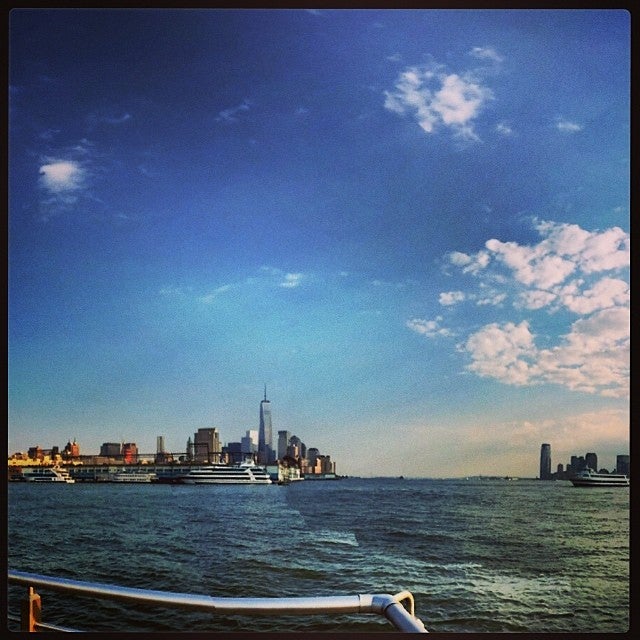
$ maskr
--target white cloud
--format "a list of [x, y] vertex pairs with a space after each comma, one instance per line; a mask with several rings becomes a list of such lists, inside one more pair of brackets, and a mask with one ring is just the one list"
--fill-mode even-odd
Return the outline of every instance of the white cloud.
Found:
[[[502, 305], [512, 297], [513, 308], [532, 312], [565, 310], [581, 317], [568, 326], [565, 334], [557, 337], [553, 346], [544, 349], [537, 347], [530, 327], [537, 322], [539, 315], [517, 322], [491, 323], [469, 336], [459, 349], [472, 359], [467, 369], [481, 376], [494, 378], [506, 384], [529, 385], [545, 383], [559, 384], [573, 390], [613, 397], [627, 397], [629, 381], [629, 320], [630, 286], [624, 275], [630, 261], [630, 235], [617, 227], [599, 231], [587, 231], [577, 225], [536, 221], [534, 227], [541, 235], [540, 243], [528, 245], [491, 239], [485, 243], [486, 251], [474, 255], [458, 252], [447, 253], [448, 263], [473, 277], [478, 284], [478, 291], [442, 292], [439, 303], [475, 301], [477, 306]], [[546, 330], [545, 337], [546, 345], [555, 340]]]
[[428, 320], [417, 318], [413, 318], [406, 322], [406, 326], [413, 331], [419, 334], [427, 337], [446, 336], [452, 335], [449, 330], [440, 326], [442, 319], [443, 318], [439, 316], [433, 320]]
[[482, 60], [488, 60], [499, 63], [503, 61], [503, 57], [498, 54], [496, 50], [492, 47], [474, 47], [469, 53], [469, 55]]
[[300, 285], [305, 275], [301, 273], [288, 273], [284, 275], [284, 280], [280, 283], [279, 287], [290, 288], [294, 288]]
[[[539, 222], [535, 228], [545, 237], [539, 244], [531, 246], [524, 246], [514, 242], [504, 242], [494, 239], [486, 241], [485, 246], [494, 259], [508, 267], [517, 282], [535, 289], [549, 290], [563, 282], [574, 273], [591, 274], [625, 268], [629, 266], [630, 258], [630, 236], [617, 226], [601, 232], [588, 232], [576, 225], [551, 222]], [[450, 258], [451, 264], [460, 264], [460, 258], [455, 262]]]
[[545, 289], [561, 282], [576, 269], [576, 265], [573, 261], [567, 260], [556, 254], [552, 254], [540, 249], [540, 246], [533, 248], [519, 245], [514, 242], [501, 242], [493, 238], [485, 243], [486, 248], [498, 259], [513, 271], [516, 280], [528, 286], [534, 286]]
[[79, 164], [79, 163], [73, 160], [51, 160], [39, 167], [40, 181], [41, 186], [47, 190], [55, 194], [59, 194], [77, 190], [83, 187], [85, 172]]
[[448, 127], [458, 136], [470, 140], [479, 140], [472, 126], [485, 103], [492, 98], [492, 92], [481, 84], [471, 73], [460, 74], [444, 72], [442, 67], [438, 65], [429, 66], [412, 66], [407, 68], [399, 75], [393, 92], [385, 91], [385, 108], [400, 115], [410, 114], [426, 133], [433, 133], [437, 127]]
[[558, 130], [564, 133], [575, 133], [580, 131], [584, 128], [582, 126], [576, 123], [570, 121], [560, 117], [556, 118], [555, 125]]
[[509, 385], [558, 384], [576, 391], [613, 397], [628, 397], [629, 355], [629, 308], [613, 308], [600, 311], [585, 319], [577, 320], [559, 345], [548, 349], [537, 349], [528, 322], [524, 321], [517, 325], [510, 322], [489, 324], [470, 336], [459, 349], [469, 354], [472, 360], [467, 368], [481, 376], [493, 378]]
[[466, 296], [464, 292], [460, 291], [452, 291], [448, 292], [444, 292], [440, 293], [439, 300], [440, 304], [444, 306], [451, 306], [456, 304], [465, 300]]
[[630, 301], [630, 293], [628, 283], [622, 280], [605, 277], [595, 283], [592, 288], [580, 291], [574, 286], [569, 286], [560, 290], [558, 296], [565, 307], [574, 312], [582, 315], [589, 314], [597, 310], [611, 307], [628, 305]]
[[509, 136], [513, 134], [514, 132], [511, 126], [511, 125], [506, 122], [502, 121], [504, 122], [499, 122], [496, 126], [496, 131], [501, 134], [505, 136]]
[[473, 361], [467, 368], [483, 377], [491, 377], [507, 384], [522, 385], [528, 383], [530, 379], [529, 367], [531, 359], [535, 354], [535, 345], [527, 321], [523, 321], [517, 325], [510, 322], [500, 325], [493, 323], [484, 327], [479, 331], [471, 335], [461, 348], [469, 354]]
[[502, 304], [507, 298], [507, 294], [498, 292], [494, 290], [490, 290], [485, 292], [479, 296], [478, 296], [476, 304], [479, 306], [498, 306]]
[[490, 261], [490, 255], [485, 251], [481, 251], [473, 255], [469, 255], [459, 251], [455, 251], [448, 254], [446, 257], [449, 263], [455, 266], [462, 267], [463, 273], [468, 273], [475, 274], [487, 267]]
[[577, 320], [562, 344], [554, 348], [540, 351], [535, 372], [535, 379], [564, 385], [571, 389], [591, 393], [597, 393], [613, 397], [628, 397], [630, 315], [628, 308], [613, 308], [600, 311], [587, 318]]

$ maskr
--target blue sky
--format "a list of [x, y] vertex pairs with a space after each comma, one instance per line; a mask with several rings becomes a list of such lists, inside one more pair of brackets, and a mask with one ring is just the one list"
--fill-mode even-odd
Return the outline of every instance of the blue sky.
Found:
[[574, 10], [246, 10], [16, 10], [10, 15], [9, 452], [58, 445], [76, 437], [83, 453], [97, 453], [102, 441], [136, 441], [140, 450], [154, 452], [157, 435], [164, 435], [167, 448], [180, 452], [198, 427], [219, 427], [223, 442], [238, 441], [247, 429], [257, 429], [264, 383], [272, 402], [273, 430], [287, 429], [335, 460], [340, 474], [450, 477], [480, 473], [536, 476], [541, 442], [551, 442], [553, 466], [594, 450], [602, 466], [613, 468], [616, 454], [629, 452], [629, 203], [630, 17], [624, 10]]

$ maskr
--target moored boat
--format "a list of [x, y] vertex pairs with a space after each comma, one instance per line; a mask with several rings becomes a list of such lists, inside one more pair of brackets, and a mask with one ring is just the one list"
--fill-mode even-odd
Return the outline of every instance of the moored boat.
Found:
[[121, 471], [114, 474], [111, 479], [114, 482], [137, 483], [147, 483], [154, 482], [158, 480], [157, 474], [153, 472], [141, 471], [137, 470], [131, 471]]
[[179, 482], [186, 484], [272, 484], [272, 480], [264, 467], [258, 466], [252, 461], [246, 461], [240, 464], [231, 465], [217, 464], [193, 468], [186, 474], [179, 477]]
[[620, 474], [598, 473], [588, 467], [571, 478], [569, 478], [574, 487], [627, 487], [630, 485], [628, 476]]
[[70, 475], [68, 471], [59, 467], [31, 467], [23, 470], [22, 476], [25, 481], [32, 482], [58, 482], [70, 484], [76, 482]]

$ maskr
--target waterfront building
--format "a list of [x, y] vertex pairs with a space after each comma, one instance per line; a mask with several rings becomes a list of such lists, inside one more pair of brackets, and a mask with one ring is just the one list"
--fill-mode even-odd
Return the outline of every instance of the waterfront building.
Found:
[[28, 458], [35, 460], [43, 460], [44, 456], [44, 452], [40, 446], [36, 446], [34, 447], [30, 447], [28, 450]]
[[283, 460], [287, 455], [287, 449], [291, 435], [290, 431], [284, 430], [279, 430], [278, 435], [277, 460]]
[[269, 464], [275, 460], [272, 437], [272, 425], [271, 406], [266, 394], [266, 386], [265, 384], [264, 397], [260, 404], [258, 448], [258, 462], [261, 464]]
[[319, 455], [319, 451], [316, 447], [312, 447], [307, 450], [307, 454], [305, 457], [307, 458], [308, 462], [311, 466], [315, 466], [316, 463]]
[[586, 467], [590, 468], [595, 471], [598, 471], [597, 457], [596, 453], [590, 452], [585, 454], [585, 463]]
[[215, 463], [220, 462], [221, 449], [220, 442], [219, 433], [217, 428], [200, 428], [194, 435], [194, 460], [198, 463]]
[[122, 453], [123, 461], [128, 464], [133, 464], [138, 462], [138, 451], [136, 443], [131, 442], [127, 443], [122, 443]]
[[80, 451], [79, 446], [74, 438], [73, 442], [68, 441], [63, 451], [63, 456], [67, 458], [78, 458], [80, 455]]
[[542, 480], [547, 480], [551, 479], [551, 445], [547, 443], [541, 444], [540, 463], [540, 469], [539, 478]]

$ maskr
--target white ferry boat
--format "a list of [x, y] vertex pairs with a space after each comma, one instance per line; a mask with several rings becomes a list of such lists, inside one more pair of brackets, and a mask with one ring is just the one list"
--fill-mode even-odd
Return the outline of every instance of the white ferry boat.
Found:
[[151, 472], [135, 470], [131, 471], [126, 470], [115, 473], [110, 479], [114, 482], [137, 483], [149, 483], [157, 481], [158, 478], [156, 472]]
[[187, 474], [180, 476], [179, 481], [186, 484], [272, 484], [272, 480], [264, 467], [258, 466], [252, 461], [246, 461], [241, 464], [230, 465], [218, 464], [194, 468], [190, 470]]
[[75, 483], [75, 479], [71, 478], [68, 471], [59, 467], [32, 467], [23, 470], [23, 480], [30, 482], [48, 482]]
[[575, 487], [629, 487], [629, 478], [625, 475], [618, 474], [598, 473], [591, 469], [587, 468], [569, 479]]

